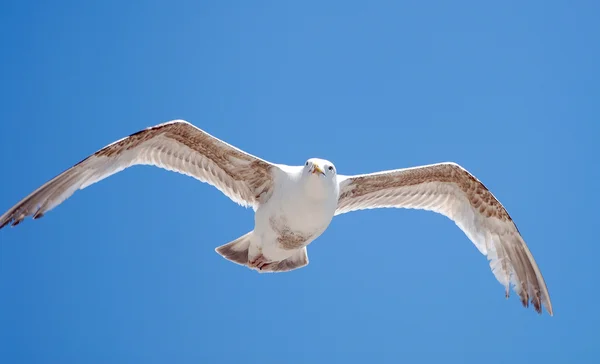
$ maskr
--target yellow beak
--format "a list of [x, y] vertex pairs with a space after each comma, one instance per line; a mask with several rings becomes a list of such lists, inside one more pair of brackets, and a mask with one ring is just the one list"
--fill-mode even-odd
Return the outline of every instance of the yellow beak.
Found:
[[312, 173], [314, 174], [319, 173], [323, 175], [325, 174], [323, 170], [317, 165], [315, 165], [317, 164], [313, 165], [313, 169]]

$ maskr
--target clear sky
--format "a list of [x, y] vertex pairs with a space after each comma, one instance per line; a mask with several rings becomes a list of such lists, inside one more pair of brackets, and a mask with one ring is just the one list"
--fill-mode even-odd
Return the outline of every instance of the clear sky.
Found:
[[600, 3], [596, 1], [211, 1], [19, 1], [0, 3], [0, 126], [0, 213], [47, 180], [108, 143], [149, 126], [180, 117], [238, 147], [273, 162], [299, 165], [312, 156], [332, 160], [343, 175], [451, 161], [461, 164], [486, 184], [511, 213], [545, 276], [555, 310], [554, 318], [522, 308], [516, 295], [506, 300], [484, 257], [450, 219], [430, 212], [410, 210], [368, 210], [336, 217], [328, 230], [309, 247], [310, 265], [290, 273], [262, 275], [223, 260], [213, 249], [253, 229], [253, 211], [237, 206], [217, 190], [188, 177], [149, 167], [134, 167], [78, 193], [38, 221], [27, 220], [17, 228], [0, 230], [0, 363], [344, 363], [389, 362], [536, 363], [597, 362], [600, 346], [598, 215], [600, 59]]

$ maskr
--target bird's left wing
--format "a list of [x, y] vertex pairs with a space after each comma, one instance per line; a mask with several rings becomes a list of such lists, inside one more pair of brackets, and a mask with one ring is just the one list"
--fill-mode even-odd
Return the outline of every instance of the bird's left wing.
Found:
[[466, 170], [454, 163], [441, 163], [431, 165], [352, 176], [339, 176], [340, 193], [336, 215], [357, 210], [379, 208], [407, 208], [429, 210], [442, 214], [454, 221], [474, 244], [490, 261], [491, 268], [497, 280], [505, 286], [507, 298], [511, 282], [515, 292], [519, 295], [524, 306], [528, 307], [530, 299], [537, 312], [541, 313], [542, 303], [551, 316], [553, 314], [551, 302], [544, 279], [531, 253], [507, 211], [485, 186]]
[[274, 172], [278, 167], [232, 146], [212, 136], [184, 120], [175, 120], [145, 129], [108, 145], [52, 179], [27, 196], [0, 217], [0, 229], [10, 223], [17, 225], [27, 216], [38, 218], [64, 201], [75, 192], [133, 165], [151, 165], [188, 175], [214, 186], [239, 205], [254, 207], [268, 199], [272, 191]]

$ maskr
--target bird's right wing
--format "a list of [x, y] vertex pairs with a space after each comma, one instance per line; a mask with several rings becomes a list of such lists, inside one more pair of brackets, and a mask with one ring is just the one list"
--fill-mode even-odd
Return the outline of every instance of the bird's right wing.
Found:
[[550, 315], [554, 314], [546, 284], [539, 268], [515, 224], [504, 207], [486, 187], [470, 173], [455, 163], [440, 163], [410, 168], [392, 170], [353, 176], [339, 176], [340, 186], [340, 194], [336, 215], [358, 210], [380, 208], [404, 208], [430, 210], [441, 214], [453, 220], [479, 250], [483, 254], [489, 259], [491, 268], [496, 278], [505, 286], [508, 298], [510, 283], [526, 308], [531, 300], [536, 311], [541, 313], [543, 303]]
[[113, 143], [103, 148], [44, 184], [10, 209], [0, 217], [0, 229], [8, 224], [17, 225], [27, 216], [38, 218], [64, 201], [75, 192], [133, 165], [151, 165], [188, 175], [217, 188], [235, 202], [243, 206], [256, 206], [270, 197], [273, 186], [273, 173], [277, 166], [240, 150], [216, 138], [187, 122], [182, 120], [175, 120], [145, 129]]

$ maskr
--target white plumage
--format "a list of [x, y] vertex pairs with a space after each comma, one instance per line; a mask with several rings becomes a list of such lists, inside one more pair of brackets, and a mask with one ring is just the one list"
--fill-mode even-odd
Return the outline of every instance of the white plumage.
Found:
[[255, 227], [252, 231], [235, 240], [216, 249], [219, 254], [231, 261], [261, 272], [280, 272], [293, 270], [308, 265], [307, 246], [324, 232], [335, 215], [363, 209], [382, 208], [406, 208], [430, 210], [444, 215], [453, 220], [482, 253], [489, 259], [491, 268], [498, 281], [504, 285], [507, 298], [511, 284], [525, 307], [531, 302], [536, 310], [541, 313], [542, 304], [552, 316], [552, 305], [543, 277], [532, 255], [507, 211], [484, 185], [463, 168], [451, 162], [352, 176], [339, 175], [331, 162], [314, 158], [307, 161], [304, 166], [291, 166], [270, 163], [238, 149], [180, 119], [145, 129], [108, 145], [46, 183], [0, 216], [0, 229], [8, 224], [17, 225], [27, 216], [38, 218], [64, 201], [75, 192], [133, 165], [152, 165], [187, 175], [214, 186], [238, 204], [253, 208], [255, 212]]

